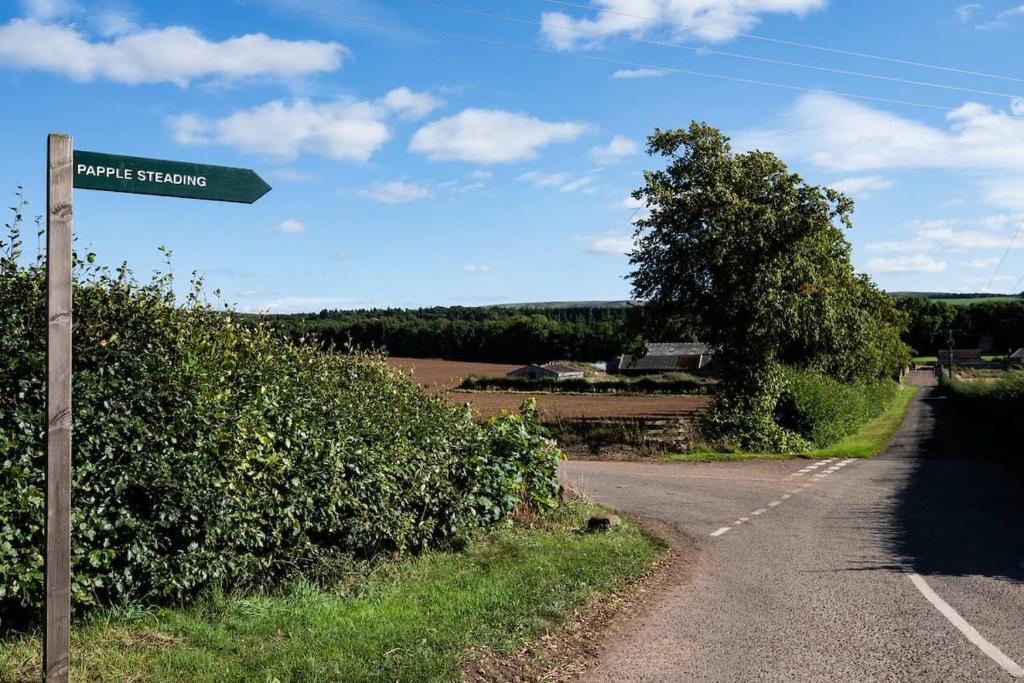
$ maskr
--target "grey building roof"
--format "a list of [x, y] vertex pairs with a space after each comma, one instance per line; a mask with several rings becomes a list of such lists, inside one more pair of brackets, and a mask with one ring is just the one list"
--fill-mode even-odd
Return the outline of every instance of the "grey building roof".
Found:
[[659, 356], [700, 355], [710, 355], [710, 350], [707, 344], [696, 342], [664, 342], [662, 343], [651, 343], [647, 345], [647, 352], [646, 357]]
[[630, 354], [622, 354], [617, 368], [621, 371], [646, 371], [669, 372], [700, 369], [710, 360], [711, 350], [706, 344], [698, 342], [682, 343], [671, 342], [669, 343], [652, 343], [647, 345], [647, 353], [641, 357], [635, 357]]
[[516, 376], [527, 372], [531, 369], [535, 369], [545, 373], [550, 373], [557, 376], [572, 375], [584, 375], [583, 371], [576, 367], [563, 363], [553, 362], [542, 364], [530, 364], [516, 369], [507, 373], [507, 376]]
[[1009, 359], [1014, 360], [1024, 360], [1024, 347], [1023, 347], [1010, 354]]

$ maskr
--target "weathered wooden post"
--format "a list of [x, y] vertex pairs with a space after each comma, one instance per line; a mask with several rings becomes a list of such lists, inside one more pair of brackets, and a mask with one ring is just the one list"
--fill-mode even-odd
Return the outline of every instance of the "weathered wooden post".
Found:
[[47, 424], [45, 487], [45, 589], [44, 682], [49, 683], [66, 683], [69, 677], [70, 598], [71, 380], [72, 344], [72, 224], [73, 144], [70, 135], [52, 134], [48, 138], [47, 179]]
[[71, 135], [51, 134], [48, 138], [47, 175], [47, 425], [45, 477], [45, 533], [43, 678], [45, 683], [67, 683], [69, 679], [70, 612], [71, 498], [72, 260], [72, 200], [73, 188], [252, 204], [271, 189], [252, 169], [246, 169], [73, 150]]

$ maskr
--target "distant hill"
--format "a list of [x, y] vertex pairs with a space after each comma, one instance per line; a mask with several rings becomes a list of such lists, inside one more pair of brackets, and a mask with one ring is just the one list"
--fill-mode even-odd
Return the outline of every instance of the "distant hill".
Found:
[[[964, 305], [989, 301], [1024, 301], [1024, 292], [1017, 294], [971, 293], [951, 292], [898, 291], [888, 293], [896, 298], [918, 297], [960, 305]], [[642, 302], [627, 300], [612, 300], [608, 301], [567, 301], [529, 302], [487, 305], [478, 308], [541, 310], [582, 308], [603, 309], [621, 309], [642, 305]]]
[[483, 307], [486, 308], [500, 308], [539, 309], [595, 308], [610, 309], [620, 309], [640, 305], [640, 302], [627, 300], [615, 300], [611, 301], [568, 301], [534, 302], [498, 304]]
[[1017, 294], [970, 293], [932, 292], [898, 291], [889, 293], [896, 298], [920, 297], [932, 300], [941, 301], [953, 304], [963, 305], [991, 301], [1024, 301], [1024, 292]]

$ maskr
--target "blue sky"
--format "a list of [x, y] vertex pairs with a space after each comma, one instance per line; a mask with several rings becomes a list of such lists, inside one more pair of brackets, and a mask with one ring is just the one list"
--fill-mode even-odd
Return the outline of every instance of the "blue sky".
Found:
[[0, 7], [0, 76], [6, 88], [0, 189], [11, 194], [20, 182], [39, 213], [44, 202], [45, 135], [52, 130], [71, 133], [78, 149], [251, 167], [275, 188], [252, 206], [75, 191], [75, 234], [109, 264], [126, 260], [143, 276], [160, 266], [159, 244], [171, 248], [178, 281], [196, 269], [239, 310], [283, 312], [373, 306], [413, 306], [626, 298], [631, 219], [641, 210], [626, 199], [652, 161], [641, 152], [647, 133], [703, 119], [732, 135], [737, 148], [773, 149], [809, 181], [847, 189], [856, 200], [854, 262], [888, 290], [1020, 291], [1024, 286], [1024, 234], [1012, 240], [1024, 217], [1024, 102], [1023, 5], [1011, 2], [779, 0], [182, 0], [172, 3], [129, 0], [6, 0]]

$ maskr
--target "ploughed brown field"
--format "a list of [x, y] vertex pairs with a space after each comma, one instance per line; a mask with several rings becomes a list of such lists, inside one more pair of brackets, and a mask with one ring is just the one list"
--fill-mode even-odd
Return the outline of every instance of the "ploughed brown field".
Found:
[[[544, 420], [593, 418], [667, 417], [689, 415], [706, 407], [711, 400], [703, 396], [636, 396], [545, 394], [535, 394]], [[388, 359], [391, 365], [411, 374], [413, 380], [438, 392], [456, 387], [467, 374], [500, 376], [519, 366], [514, 365], [405, 358], [396, 357]], [[508, 392], [474, 392], [450, 391], [446, 395], [453, 401], [471, 404], [484, 417], [494, 416], [505, 410], [515, 411], [528, 394]]]
[[436, 359], [428, 359], [397, 357], [388, 357], [389, 364], [411, 375], [413, 380], [422, 385], [435, 390], [440, 391], [458, 386], [464, 378], [471, 374], [490, 376], [502, 376], [522, 365], [451, 361]]

